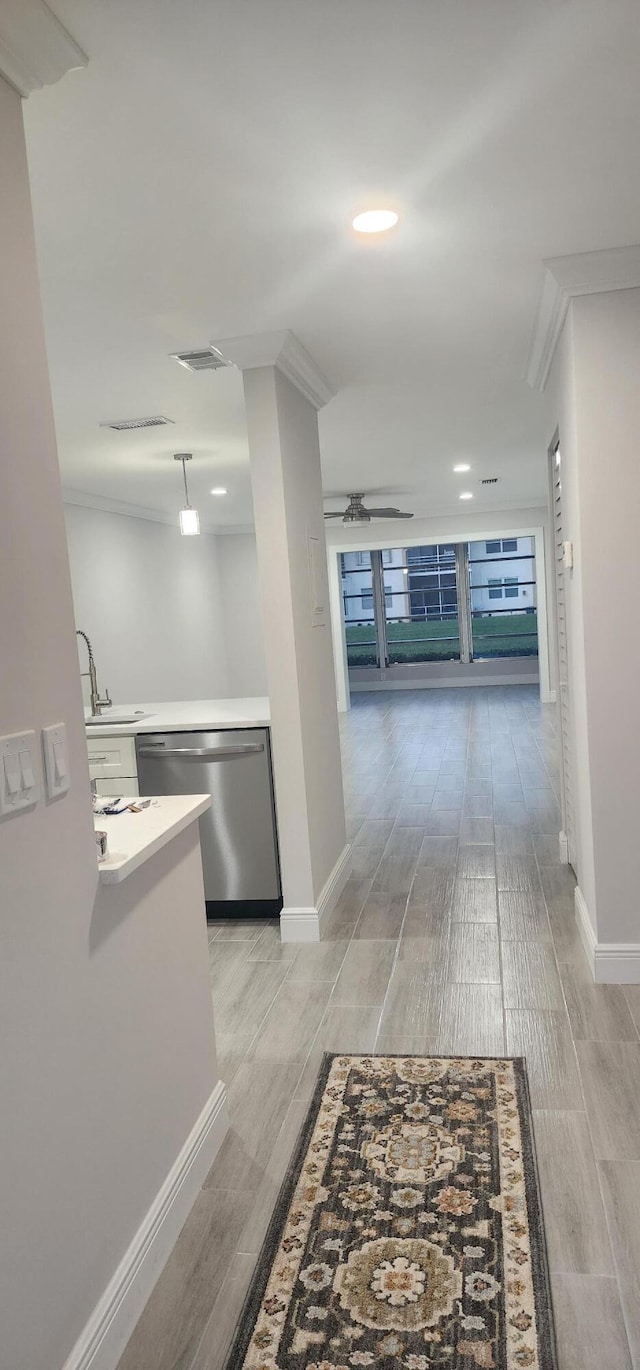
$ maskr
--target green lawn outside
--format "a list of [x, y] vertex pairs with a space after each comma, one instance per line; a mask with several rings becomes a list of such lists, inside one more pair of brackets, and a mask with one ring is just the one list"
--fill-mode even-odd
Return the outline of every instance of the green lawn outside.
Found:
[[[388, 623], [387, 633], [390, 661], [395, 664], [417, 661], [445, 661], [459, 658], [459, 642], [456, 619], [446, 622], [424, 621], [409, 623]], [[514, 656], [537, 656], [537, 614], [504, 614], [473, 619], [473, 643], [475, 659]], [[376, 665], [375, 647], [371, 642], [375, 628], [371, 625], [347, 625], [346, 634], [349, 666]]]

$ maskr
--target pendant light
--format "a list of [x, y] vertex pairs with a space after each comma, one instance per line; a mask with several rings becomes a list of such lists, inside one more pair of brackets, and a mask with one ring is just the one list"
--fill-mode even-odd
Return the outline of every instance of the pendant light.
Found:
[[199, 515], [197, 510], [191, 507], [189, 497], [186, 470], [186, 463], [192, 459], [192, 454], [188, 453], [174, 454], [174, 460], [182, 462], [185, 493], [185, 507], [179, 511], [179, 524], [181, 534], [185, 536], [199, 535], [200, 531]]

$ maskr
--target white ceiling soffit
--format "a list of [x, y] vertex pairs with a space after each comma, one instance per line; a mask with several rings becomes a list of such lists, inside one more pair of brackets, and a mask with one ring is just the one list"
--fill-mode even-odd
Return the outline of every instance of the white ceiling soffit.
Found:
[[285, 330], [212, 341], [210, 345], [216, 348], [228, 362], [242, 370], [273, 366], [280, 370], [318, 410], [327, 404], [335, 393], [313, 359], [291, 331]]
[[89, 59], [43, 0], [0, 0], [0, 73], [25, 99], [32, 91], [57, 82], [69, 71], [87, 65]]
[[571, 255], [546, 260], [544, 282], [525, 375], [528, 384], [533, 388], [543, 392], [548, 378], [556, 348], [567, 314], [571, 299], [585, 295], [640, 287], [640, 244], [624, 247]]

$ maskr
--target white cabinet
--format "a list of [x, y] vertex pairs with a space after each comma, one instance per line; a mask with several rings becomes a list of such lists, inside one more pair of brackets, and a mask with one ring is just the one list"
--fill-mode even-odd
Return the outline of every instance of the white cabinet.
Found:
[[121, 736], [88, 737], [87, 741], [91, 779], [96, 781], [97, 794], [104, 795], [135, 797], [139, 794], [135, 745], [135, 737], [129, 734]]

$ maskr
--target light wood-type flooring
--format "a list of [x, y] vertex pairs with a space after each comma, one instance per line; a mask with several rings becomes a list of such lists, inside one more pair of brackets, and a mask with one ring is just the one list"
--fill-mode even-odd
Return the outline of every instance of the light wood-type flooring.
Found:
[[640, 989], [592, 984], [574, 921], [573, 873], [559, 862], [556, 711], [540, 704], [535, 687], [517, 687], [360, 694], [341, 723], [348, 827], [354, 855], [353, 873], [318, 946], [281, 946], [276, 924], [237, 922], [210, 927], [210, 968], [221, 1076], [228, 1083], [232, 1127], [120, 1363], [120, 1370], [220, 1370], [287, 1163], [308, 1105], [324, 1050], [525, 1055], [529, 1072], [561, 1370], [640, 1370]]

